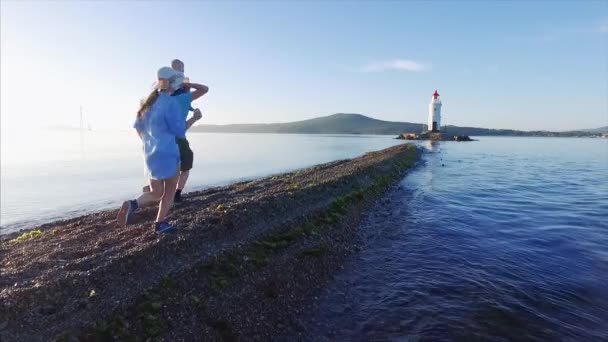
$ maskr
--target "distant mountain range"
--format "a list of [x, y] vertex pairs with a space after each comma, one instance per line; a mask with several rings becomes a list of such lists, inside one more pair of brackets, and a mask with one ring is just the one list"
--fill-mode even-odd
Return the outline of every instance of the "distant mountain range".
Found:
[[608, 126], [604, 126], [602, 127], [601, 127], [593, 129], [585, 129], [581, 131], [583, 131], [591, 133], [600, 134], [604, 134], [608, 133]]
[[[322, 117], [287, 123], [253, 124], [207, 125], [192, 126], [191, 131], [198, 132], [244, 133], [280, 133], [303, 134], [343, 134], [396, 135], [404, 133], [417, 133], [426, 129], [426, 125], [416, 123], [385, 121], [372, 118], [359, 114], [348, 114], [340, 113]], [[449, 126], [443, 128], [449, 135], [490, 136], [590, 136], [602, 133], [608, 133], [608, 126], [590, 130], [571, 131], [565, 132], [531, 131], [524, 131], [504, 129], [492, 129], [471, 127]]]

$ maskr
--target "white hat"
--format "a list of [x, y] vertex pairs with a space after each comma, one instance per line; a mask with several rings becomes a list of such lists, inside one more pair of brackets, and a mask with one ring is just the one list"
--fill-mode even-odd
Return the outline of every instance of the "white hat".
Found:
[[163, 79], [170, 80], [177, 76], [177, 72], [173, 69], [169, 67], [163, 67], [158, 70], [157, 75], [158, 79]]
[[183, 72], [177, 71], [173, 69], [174, 73], [175, 73], [175, 77], [172, 83], [171, 82], [171, 86], [173, 89], [177, 89], [180, 88], [182, 83], [186, 81], [186, 77], [185, 77]]

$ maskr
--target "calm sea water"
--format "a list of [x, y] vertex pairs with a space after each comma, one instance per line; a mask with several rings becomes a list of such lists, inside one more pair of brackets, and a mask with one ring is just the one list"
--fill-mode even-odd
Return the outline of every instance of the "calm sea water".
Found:
[[[367, 215], [361, 228], [366, 247], [349, 262], [320, 299], [320, 306], [302, 317], [309, 340], [378, 341], [502, 341], [525, 340], [550, 341], [608, 341], [608, 139], [508, 138], [483, 137], [477, 142], [465, 143], [443, 142], [422, 144], [428, 151], [422, 164], [402, 180], [399, 187], [384, 198]], [[138, 138], [130, 132], [118, 133], [90, 132], [83, 136], [76, 132], [46, 132], [2, 143], [1, 196], [1, 217], [2, 233], [46, 221], [117, 206], [120, 201], [136, 194], [143, 184], [143, 165]], [[254, 134], [191, 134], [190, 140], [195, 152], [195, 167], [189, 185], [190, 190], [291, 170], [337, 159], [352, 157], [400, 143], [385, 136], [259, 135]]]
[[[88, 131], [83, 134], [77, 131], [46, 130], [29, 132], [25, 135], [3, 132], [1, 149], [0, 233], [6, 233], [56, 219], [76, 216], [98, 210], [117, 207], [123, 200], [135, 196], [144, 184], [144, 168], [139, 138], [132, 132], [104, 132]], [[274, 174], [339, 159], [354, 157], [370, 151], [382, 149], [402, 142], [387, 136], [275, 135], [269, 134], [201, 134], [189, 134], [190, 144], [195, 153], [195, 165], [190, 176], [186, 191]]]
[[320, 307], [306, 315], [304, 322], [310, 341], [334, 340], [349, 341], [608, 341], [608, 140], [544, 138], [484, 138], [477, 142], [427, 144], [425, 163], [403, 179], [399, 188], [381, 201], [365, 218], [362, 233], [367, 246], [343, 270], [319, 300]]

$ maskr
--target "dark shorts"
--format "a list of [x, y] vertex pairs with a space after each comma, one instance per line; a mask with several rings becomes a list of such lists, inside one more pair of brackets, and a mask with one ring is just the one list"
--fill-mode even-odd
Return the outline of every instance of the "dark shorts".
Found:
[[179, 148], [181, 162], [180, 169], [182, 171], [189, 171], [193, 166], [193, 152], [190, 148], [189, 143], [186, 138], [176, 138], [176, 142]]

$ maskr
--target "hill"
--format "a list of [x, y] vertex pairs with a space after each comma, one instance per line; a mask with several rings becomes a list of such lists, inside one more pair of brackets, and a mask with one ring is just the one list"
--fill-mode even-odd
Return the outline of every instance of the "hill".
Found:
[[285, 133], [318, 134], [399, 134], [406, 131], [420, 132], [422, 128], [422, 124], [403, 122], [395, 122], [378, 120], [359, 114], [343, 114], [341, 113], [328, 116], [287, 123], [257, 124], [206, 125], [195, 126], [191, 130], [202, 132], [220, 132], [243, 133]]
[[602, 127], [601, 127], [593, 129], [585, 129], [581, 131], [583, 131], [591, 133], [600, 134], [604, 134], [608, 133], [608, 126], [604, 126]]
[[[340, 113], [322, 117], [287, 123], [255, 124], [205, 125], [192, 126], [191, 131], [196, 132], [239, 133], [281, 133], [304, 134], [343, 134], [398, 135], [404, 133], [415, 133], [420, 132], [427, 126], [417, 123], [385, 121], [372, 118], [359, 114], [350, 114]], [[561, 132], [533, 131], [523, 131], [503, 129], [494, 129], [471, 127], [448, 126], [443, 127], [448, 134], [458, 135], [481, 136], [590, 136], [594, 133], [581, 131]]]

